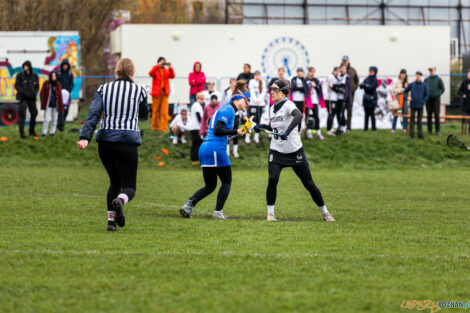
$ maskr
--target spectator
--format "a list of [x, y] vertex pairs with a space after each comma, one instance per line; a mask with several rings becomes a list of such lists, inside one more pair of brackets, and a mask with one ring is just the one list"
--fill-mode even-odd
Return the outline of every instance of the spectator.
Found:
[[204, 106], [203, 116], [201, 122], [200, 130], [199, 134], [204, 137], [207, 135], [210, 120], [215, 113], [220, 107], [220, 103], [218, 101], [217, 94], [216, 96], [215, 94], [211, 96], [211, 102], [207, 105]]
[[376, 131], [375, 109], [377, 105], [377, 91], [378, 81], [376, 77], [377, 73], [377, 67], [371, 66], [369, 69], [369, 75], [363, 82], [359, 87], [364, 90], [363, 103], [365, 115], [364, 126], [364, 131], [368, 131], [368, 122], [370, 118], [372, 126], [372, 131]]
[[[296, 73], [297, 71], [297, 76], [293, 77], [291, 81], [291, 94], [292, 100], [296, 106], [299, 111], [305, 116], [305, 110], [306, 100], [309, 95], [308, 90], [307, 84], [305, 79], [304, 72], [303, 68], [298, 67]], [[298, 127], [304, 128], [304, 124]]]
[[68, 59], [64, 59], [61, 64], [59, 73], [58, 71], [57, 76], [58, 81], [62, 87], [63, 93], [64, 95], [66, 90], [68, 94], [67, 101], [63, 103], [64, 107], [63, 113], [59, 113], [57, 129], [58, 128], [59, 131], [63, 131], [65, 127], [67, 115], [68, 115], [69, 109], [72, 93], [74, 86], [74, 79]]
[[387, 109], [389, 105], [392, 100], [392, 93], [388, 85], [388, 79], [386, 78], [382, 78], [379, 86], [377, 89], [377, 96], [378, 94], [377, 102], [378, 110], [376, 110], [376, 115], [382, 115], [382, 120], [387, 114]]
[[[461, 83], [458, 93], [462, 98], [462, 108], [463, 114], [468, 115], [470, 115], [470, 68], [467, 72], [467, 76], [465, 80]], [[470, 120], [468, 122], [470, 125]]]
[[[399, 110], [401, 109], [402, 114], [405, 115], [407, 114], [407, 101], [405, 101], [404, 91], [408, 85], [408, 78], [406, 70], [402, 69], [397, 80], [396, 81], [393, 86], [393, 91], [395, 100], [398, 104], [394, 110], [391, 111], [394, 116], [392, 123], [392, 133], [395, 133]], [[407, 119], [403, 117], [402, 127], [405, 134], [407, 130], [407, 122], [406, 124]]]
[[411, 92], [410, 111], [411, 111], [410, 122], [410, 137], [414, 139], [414, 128], [416, 114], [418, 119], [418, 136], [420, 139], [424, 139], [422, 129], [423, 107], [427, 100], [429, 96], [429, 92], [427, 84], [422, 81], [422, 72], [418, 71], [416, 73], [416, 79], [413, 83], [409, 84], [405, 90], [405, 94], [407, 97], [408, 92]]
[[340, 72], [337, 78], [338, 81], [333, 87], [337, 93], [338, 98], [337, 103], [337, 111], [340, 117], [340, 125], [338, 129], [337, 134], [341, 134], [347, 131], [347, 124], [345, 111], [346, 111], [348, 107], [352, 107], [353, 98], [352, 97], [351, 80], [349, 75], [347, 72], [347, 65], [340, 65]]
[[338, 81], [337, 77], [339, 74], [339, 67], [334, 67], [332, 72], [327, 79], [327, 91], [325, 95], [325, 99], [326, 105], [328, 111], [327, 126], [327, 135], [332, 136], [336, 136], [332, 130], [333, 122], [336, 114], [338, 125], [340, 127], [340, 116], [337, 111], [337, 107], [336, 105], [338, 98], [337, 92], [333, 89], [334, 85]]
[[159, 130], [164, 132], [168, 130], [168, 122], [169, 118], [168, 111], [169, 109], [168, 98], [170, 94], [170, 86], [169, 79], [175, 78], [175, 73], [171, 63], [167, 62], [164, 57], [159, 57], [156, 65], [150, 70], [149, 74], [152, 78], [152, 89], [151, 93], [152, 97], [152, 130]]
[[308, 89], [308, 93], [311, 101], [307, 101], [306, 123], [307, 133], [307, 138], [311, 139], [313, 137], [311, 131], [313, 128], [316, 132], [317, 136], [319, 140], [325, 140], [321, 133], [319, 116], [320, 100], [322, 96], [322, 87], [319, 80], [315, 76], [315, 71], [316, 71], [314, 67], [309, 67], [306, 82]]
[[[254, 78], [248, 83], [250, 94], [250, 104], [247, 109], [247, 117], [253, 117], [253, 121], [257, 124], [261, 124], [261, 117], [266, 106], [266, 97], [267, 89], [265, 81], [261, 78], [261, 74], [258, 70], [254, 74]], [[254, 137], [255, 143], [259, 144], [259, 132], [255, 132]], [[250, 133], [245, 134], [245, 142], [250, 144]]]
[[191, 110], [191, 105], [196, 101], [196, 97], [197, 93], [204, 91], [204, 86], [206, 82], [206, 78], [204, 72], [202, 72], [202, 66], [200, 62], [195, 62], [193, 66], [193, 72], [189, 73], [188, 79], [190, 87], [190, 99], [189, 104]]
[[238, 75], [237, 80], [239, 80], [241, 79], [246, 81], [247, 85], [249, 84], [250, 80], [254, 78], [254, 74], [252, 73], [251, 72], [251, 65], [247, 63], [245, 63], [243, 67], [243, 72]]
[[221, 103], [226, 104], [230, 102], [232, 94], [236, 84], [236, 79], [234, 78], [230, 78], [230, 84], [223, 92], [222, 99]]
[[190, 130], [191, 126], [191, 121], [189, 117], [188, 116], [188, 111], [186, 107], [182, 107], [180, 111], [175, 117], [171, 123], [170, 126], [171, 131], [174, 137], [173, 140], [173, 144], [178, 144], [178, 140], [180, 140], [184, 145], [187, 142], [185, 136]]
[[278, 77], [275, 77], [271, 78], [271, 79], [267, 85], [268, 89], [269, 103], [269, 105], [273, 105], [274, 103], [273, 99], [272, 101], [271, 89], [272, 83], [273, 85], [275, 81], [278, 80], [284, 79], [285, 74], [285, 70], [283, 67], [279, 67], [277, 73], [278, 71]]
[[346, 55], [342, 57], [341, 65], [346, 65], [347, 69], [347, 74], [349, 75], [350, 79], [351, 96], [350, 105], [346, 106], [347, 112], [347, 130], [351, 130], [352, 113], [352, 109], [353, 105], [355, 91], [357, 90], [359, 83], [359, 78], [355, 69], [350, 65], [350, 61], [348, 56]]
[[42, 131], [42, 136], [44, 139], [47, 135], [50, 121], [51, 122], [50, 135], [52, 138], [55, 133], [58, 120], [58, 116], [64, 112], [64, 107], [62, 95], [62, 86], [58, 80], [58, 76], [57, 72], [50, 72], [49, 79], [45, 81], [40, 92], [41, 110], [44, 110], [44, 121]]
[[222, 99], [220, 95], [220, 92], [215, 90], [215, 82], [211, 80], [211, 81], [208, 82], [207, 86], [207, 90], [204, 90], [203, 92], [205, 99], [205, 105], [208, 105], [211, 101], [211, 97], [214, 95], [218, 96], [217, 97], [217, 99]]
[[198, 154], [199, 148], [202, 143], [201, 137], [199, 133], [200, 128], [204, 110], [204, 94], [200, 91], [196, 96], [196, 101], [192, 104], [190, 112], [191, 123], [190, 130], [191, 138], [192, 142], [191, 151], [190, 157], [193, 165], [197, 165], [199, 160]]
[[441, 136], [440, 127], [440, 96], [444, 93], [445, 89], [442, 79], [436, 74], [436, 67], [433, 66], [428, 69], [430, 75], [424, 81], [428, 87], [429, 97], [426, 103], [427, 119], [427, 124], [428, 134], [431, 135], [432, 133], [432, 118], [434, 114], [436, 136]]
[[37, 136], [35, 130], [36, 118], [38, 113], [36, 103], [36, 99], [39, 88], [39, 78], [37, 74], [33, 72], [33, 68], [30, 61], [25, 61], [22, 66], [24, 71], [17, 74], [14, 87], [17, 92], [16, 99], [19, 100], [19, 117], [18, 122], [20, 137], [21, 139], [25, 139], [24, 126], [26, 115], [26, 110], [29, 109], [30, 113], [30, 121], [29, 132], [30, 136]]

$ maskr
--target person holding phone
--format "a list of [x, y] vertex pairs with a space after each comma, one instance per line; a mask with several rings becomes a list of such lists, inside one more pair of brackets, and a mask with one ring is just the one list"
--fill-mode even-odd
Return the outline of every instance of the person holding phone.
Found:
[[168, 113], [169, 109], [168, 98], [170, 94], [170, 86], [169, 79], [175, 79], [175, 73], [171, 63], [166, 61], [165, 57], [159, 57], [156, 65], [150, 70], [149, 75], [152, 79], [152, 89], [151, 93], [152, 99], [152, 130], [159, 130], [164, 132], [168, 130], [168, 121], [169, 117]]

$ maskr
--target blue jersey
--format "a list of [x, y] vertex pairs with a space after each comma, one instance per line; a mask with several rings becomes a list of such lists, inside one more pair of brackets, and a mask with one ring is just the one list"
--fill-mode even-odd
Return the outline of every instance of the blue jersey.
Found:
[[228, 136], [218, 136], [214, 135], [214, 130], [215, 126], [218, 121], [222, 121], [225, 125], [225, 129], [232, 130], [234, 126], [235, 112], [231, 104], [226, 104], [219, 108], [209, 122], [209, 126], [207, 135], [204, 139], [204, 141], [222, 141], [227, 144], [228, 140]]
[[219, 120], [225, 123], [225, 129], [231, 130], [234, 126], [235, 112], [233, 108], [230, 104], [226, 104], [217, 110], [216, 112], [209, 122], [209, 126], [208, 133], [199, 149], [199, 158], [202, 167], [223, 167], [230, 166], [230, 162], [226, 148], [228, 141], [228, 136], [218, 136], [214, 135], [214, 127]]

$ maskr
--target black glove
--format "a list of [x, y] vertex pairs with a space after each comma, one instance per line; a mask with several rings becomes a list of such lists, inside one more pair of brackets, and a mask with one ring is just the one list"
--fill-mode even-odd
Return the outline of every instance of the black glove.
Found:
[[257, 124], [254, 126], [254, 130], [257, 132], [259, 132], [263, 130], [264, 129], [268, 129], [270, 128], [269, 125], [263, 124]]
[[289, 129], [288, 131], [287, 129], [285, 132], [279, 135], [279, 138], [282, 140], [287, 140], [287, 138], [290, 133]]

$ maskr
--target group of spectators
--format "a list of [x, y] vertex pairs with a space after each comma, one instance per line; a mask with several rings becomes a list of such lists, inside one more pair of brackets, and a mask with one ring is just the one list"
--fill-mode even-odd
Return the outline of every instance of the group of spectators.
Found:
[[[74, 80], [69, 61], [66, 59], [62, 61], [59, 71], [53, 71], [49, 73], [49, 77], [42, 85], [40, 91], [39, 77], [34, 71], [30, 61], [25, 61], [22, 66], [24, 70], [17, 74], [15, 81], [16, 97], [19, 102], [19, 117], [18, 121], [20, 138], [25, 139], [26, 135], [24, 131], [24, 127], [27, 108], [30, 113], [29, 136], [37, 137], [35, 129], [36, 119], [38, 112], [36, 105], [36, 99], [39, 91], [41, 106], [41, 110], [44, 110], [44, 121], [42, 131], [42, 137], [45, 138], [49, 134], [52, 138], [55, 134], [56, 130], [63, 131], [65, 127], [65, 123], [69, 108], [71, 95], [74, 85]], [[49, 130], [49, 123], [51, 126]]]

